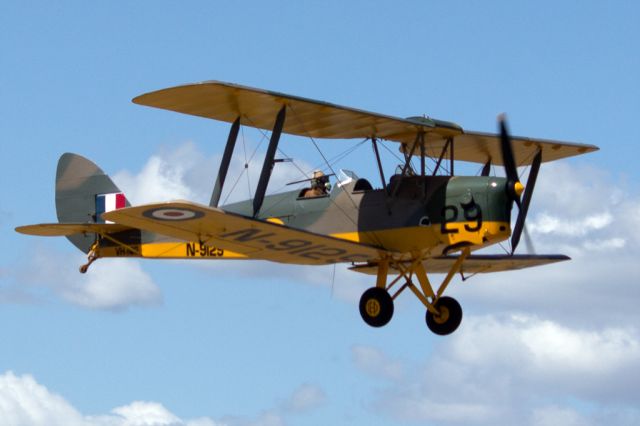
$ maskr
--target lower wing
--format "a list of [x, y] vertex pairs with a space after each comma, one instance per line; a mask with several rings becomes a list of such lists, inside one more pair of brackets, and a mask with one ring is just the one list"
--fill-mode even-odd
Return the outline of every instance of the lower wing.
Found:
[[317, 265], [347, 262], [361, 262], [374, 261], [381, 258], [385, 251], [376, 247], [348, 241], [259, 220], [194, 203], [180, 201], [145, 205], [120, 209], [103, 214], [103, 218], [121, 225], [133, 227], [187, 241], [194, 241], [239, 253], [245, 254], [248, 258], [268, 260], [283, 263]]
[[[565, 255], [554, 254], [550, 255], [470, 255], [464, 261], [461, 268], [461, 272], [469, 274], [482, 273], [487, 273], [522, 269], [569, 260], [571, 259]], [[448, 273], [459, 256], [444, 256], [426, 259], [423, 263], [425, 270], [429, 273]], [[350, 269], [354, 271], [372, 275], [377, 274], [378, 266], [376, 262], [352, 266]]]

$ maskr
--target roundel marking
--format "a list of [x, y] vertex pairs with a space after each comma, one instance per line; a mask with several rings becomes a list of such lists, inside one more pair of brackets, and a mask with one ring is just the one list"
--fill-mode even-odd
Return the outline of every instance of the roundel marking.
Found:
[[150, 209], [143, 212], [143, 216], [154, 219], [166, 221], [183, 221], [200, 218], [200, 217], [204, 216], [204, 212], [193, 210], [186, 208], [153, 208], [155, 209]]

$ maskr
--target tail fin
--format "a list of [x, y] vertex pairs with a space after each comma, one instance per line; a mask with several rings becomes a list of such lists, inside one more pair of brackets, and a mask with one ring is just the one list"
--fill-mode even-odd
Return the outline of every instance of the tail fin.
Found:
[[[120, 190], [106, 174], [95, 164], [78, 154], [66, 153], [60, 157], [57, 168], [55, 197], [57, 215], [59, 223], [104, 223], [101, 217], [101, 213], [130, 205]], [[75, 234], [67, 237], [74, 245], [87, 254], [95, 240], [94, 234]]]

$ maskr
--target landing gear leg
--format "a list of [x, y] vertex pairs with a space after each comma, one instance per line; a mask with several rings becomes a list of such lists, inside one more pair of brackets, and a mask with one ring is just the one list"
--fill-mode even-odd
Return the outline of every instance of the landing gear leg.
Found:
[[[467, 248], [462, 250], [461, 254], [451, 267], [447, 275], [435, 293], [434, 293], [427, 277], [426, 272], [421, 262], [414, 270], [420, 282], [423, 293], [420, 293], [415, 286], [410, 287], [416, 295], [425, 305], [427, 309], [426, 316], [426, 322], [429, 329], [434, 333], [438, 335], [447, 335], [453, 333], [460, 325], [462, 318], [462, 309], [459, 303], [453, 297], [442, 296], [446, 288], [455, 274], [460, 271], [464, 261], [471, 251]], [[431, 297], [430, 303], [424, 296]]]
[[[381, 260], [378, 266], [378, 274], [376, 286], [365, 291], [360, 301], [360, 312], [364, 321], [371, 326], [380, 327], [388, 323], [393, 315], [393, 300], [408, 287], [427, 309], [426, 316], [426, 322], [429, 329], [434, 333], [440, 335], [447, 335], [453, 333], [460, 325], [462, 318], [462, 308], [455, 299], [442, 295], [456, 273], [460, 272], [463, 263], [470, 253], [469, 248], [463, 248], [459, 256], [451, 267], [447, 275], [436, 291], [432, 288], [421, 258], [416, 258], [410, 263], [385, 259]], [[400, 273], [387, 287], [386, 282], [390, 264]], [[389, 290], [404, 277], [405, 283], [391, 296]], [[419, 284], [419, 288], [411, 279], [415, 276]]]

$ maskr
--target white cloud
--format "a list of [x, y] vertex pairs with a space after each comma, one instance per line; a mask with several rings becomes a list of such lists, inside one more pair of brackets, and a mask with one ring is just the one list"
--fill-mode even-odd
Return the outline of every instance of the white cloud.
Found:
[[183, 421], [160, 404], [152, 402], [136, 401], [128, 405], [115, 408], [108, 414], [95, 416], [84, 416], [61, 396], [51, 392], [44, 386], [40, 384], [30, 375], [16, 376], [13, 372], [9, 371], [0, 376], [0, 423], [4, 425], [22, 426], [118, 426], [222, 426], [222, 424], [207, 418]]
[[15, 426], [52, 426], [66, 426], [87, 425], [82, 415], [69, 404], [60, 396], [49, 392], [45, 387], [37, 383], [31, 375], [17, 376], [10, 371], [0, 376], [0, 418], [3, 424]]
[[[615, 252], [629, 248], [629, 244], [638, 250], [640, 241], [638, 233], [628, 231], [640, 223], [640, 219], [637, 213], [640, 203], [640, 198], [637, 192], [629, 189], [627, 185], [602, 171], [589, 166], [572, 166], [566, 163], [553, 163], [542, 168], [534, 194], [531, 210], [527, 219], [527, 227], [536, 243], [546, 250], [564, 245], [563, 249], [568, 249], [572, 255], [587, 255], [604, 247]], [[600, 244], [593, 244], [594, 240]]]
[[[640, 422], [639, 397], [636, 391], [640, 374], [640, 335], [635, 328], [612, 328], [596, 332], [573, 329], [548, 321], [525, 315], [469, 317], [456, 333], [439, 342], [429, 358], [403, 367], [418, 374], [393, 376], [380, 369], [365, 369], [370, 375], [387, 380], [387, 387], [376, 394], [372, 406], [397, 421], [416, 422], [433, 422], [439, 424], [521, 424], [544, 425], [555, 419], [555, 424], [586, 424], [597, 419], [609, 410], [620, 407], [633, 419]], [[398, 362], [391, 359], [384, 362], [391, 364]], [[370, 352], [380, 352], [374, 348], [368, 348]], [[586, 405], [590, 406], [589, 410], [580, 410]]]
[[607, 329], [600, 332], [588, 331], [575, 331], [559, 325], [550, 321], [542, 321], [534, 323], [530, 318], [522, 318], [523, 327], [520, 332], [521, 342], [528, 350], [531, 357], [533, 368], [545, 370], [545, 374], [559, 375], [571, 372], [579, 375], [584, 374], [605, 376], [628, 365], [636, 368], [640, 367], [640, 343], [634, 333], [621, 329]]
[[182, 419], [159, 403], [150, 401], [137, 401], [112, 409], [108, 414], [92, 415], [84, 415], [61, 396], [50, 391], [30, 375], [16, 375], [11, 370], [0, 375], [0, 425], [25, 426], [201, 426], [285, 426], [287, 413], [294, 413], [298, 414], [311, 411], [323, 403], [326, 398], [324, 391], [316, 385], [304, 384], [297, 388], [287, 400], [285, 406], [279, 409], [265, 409], [254, 418], [233, 416], [222, 416], [219, 420], [209, 417], [200, 417], [192, 419]]
[[147, 273], [142, 270], [138, 261], [130, 259], [104, 259], [98, 263], [94, 263], [86, 274], [86, 278], [81, 276], [69, 280], [57, 289], [64, 299], [70, 302], [86, 308], [95, 309], [120, 310], [135, 305], [150, 306], [162, 303], [162, 295], [159, 288]]
[[[449, 351], [449, 360], [459, 360], [467, 367], [477, 369], [505, 368], [512, 379], [516, 379], [527, 385], [530, 390], [534, 387], [551, 390], [558, 393], [569, 393], [578, 398], [603, 402], [611, 400], [624, 400], [632, 394], [633, 383], [629, 376], [640, 377], [640, 336], [637, 329], [630, 327], [605, 328], [598, 331], [570, 328], [548, 320], [542, 320], [534, 316], [520, 315], [469, 317], [462, 328], [442, 345], [445, 351]], [[640, 398], [634, 395], [631, 399]]]
[[4, 289], [5, 295], [14, 293], [13, 300], [34, 301], [52, 294], [70, 303], [87, 309], [110, 310], [115, 311], [122, 310], [135, 306], [153, 306], [161, 304], [163, 300], [161, 290], [147, 273], [142, 270], [139, 261], [132, 259], [101, 259], [93, 263], [86, 274], [79, 274], [78, 266], [86, 262], [85, 256], [81, 254], [70, 256], [57, 253], [50, 250], [46, 251], [40, 246], [34, 246], [27, 265], [23, 265], [18, 273], [21, 286]]
[[[221, 155], [208, 156], [200, 151], [194, 142], [184, 142], [174, 149], [161, 151], [149, 158], [140, 171], [136, 173], [124, 170], [117, 173], [113, 176], [114, 181], [126, 194], [132, 204], [136, 204], [183, 199], [208, 204], [210, 199], [219, 166]], [[250, 160], [246, 169], [244, 157], [237, 146], [232, 159], [220, 203], [239, 201], [252, 198], [262, 167], [263, 153], [259, 152]], [[278, 163], [273, 170], [267, 193], [282, 191], [286, 187], [286, 183], [303, 178], [299, 170], [290, 163]], [[305, 162], [297, 160], [296, 165], [306, 171], [311, 169]]]
[[288, 401], [284, 404], [284, 408], [288, 411], [299, 413], [311, 410], [316, 408], [323, 404], [326, 400], [326, 394], [319, 386], [307, 383], [305, 383], [294, 390]]
[[559, 425], [568, 426], [587, 426], [591, 423], [583, 416], [571, 408], [567, 408], [550, 405], [551, 406], [542, 407], [535, 410], [532, 415], [532, 420], [531, 422], [532, 426], [555, 426]]
[[169, 411], [159, 403], [140, 401], [135, 401], [128, 405], [115, 408], [111, 411], [114, 417], [120, 416], [123, 426], [168, 426], [185, 424], [180, 419]]
[[627, 198], [628, 192], [626, 188], [614, 182], [614, 178], [607, 172], [589, 165], [573, 165], [566, 162], [556, 162], [543, 165], [536, 185], [532, 205], [539, 206], [543, 210], [547, 209], [562, 212], [564, 217], [571, 217], [583, 215], [588, 215], [604, 211], [609, 207], [619, 205]]
[[114, 181], [125, 193], [132, 204], [140, 204], [178, 199], [193, 200], [199, 198], [203, 202], [203, 196], [200, 192], [201, 188], [189, 185], [202, 170], [213, 170], [214, 159], [207, 158], [198, 151], [194, 143], [187, 142], [172, 150], [159, 153], [152, 156], [137, 174], [122, 170], [113, 176]]
[[369, 346], [357, 345], [352, 347], [351, 352], [353, 361], [358, 368], [363, 371], [371, 374], [378, 375], [387, 379], [396, 380], [402, 379], [404, 372], [402, 362], [390, 360], [382, 351]]
[[282, 415], [274, 410], [267, 410], [260, 413], [255, 419], [233, 416], [222, 417], [222, 421], [224, 425], [233, 426], [283, 426], [286, 424]]
[[587, 216], [576, 221], [574, 220], [562, 219], [558, 217], [552, 216], [548, 213], [541, 213], [529, 227], [529, 231], [545, 234], [554, 234], [561, 236], [582, 237], [594, 231], [600, 230], [610, 225], [613, 221], [613, 216], [608, 212], [601, 212], [596, 214]]

